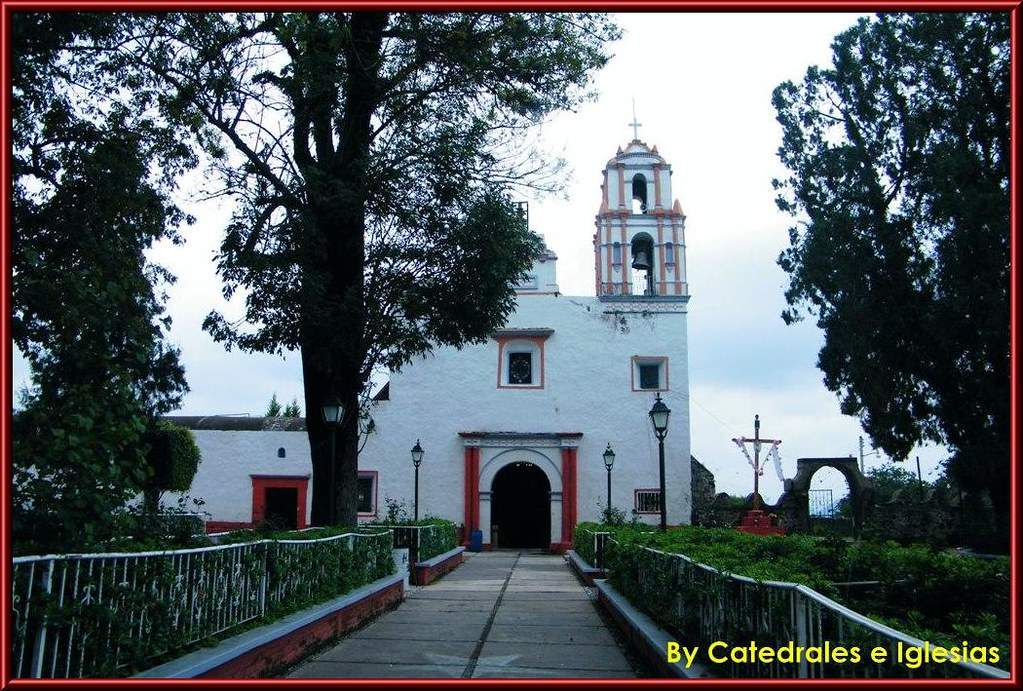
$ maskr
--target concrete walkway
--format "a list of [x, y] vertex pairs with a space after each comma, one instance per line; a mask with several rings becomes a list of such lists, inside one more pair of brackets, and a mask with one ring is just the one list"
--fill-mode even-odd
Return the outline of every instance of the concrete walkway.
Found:
[[466, 563], [434, 584], [420, 588], [413, 587], [407, 600], [394, 610], [291, 671], [290, 678], [360, 678], [393, 677], [419, 678], [552, 677], [635, 677], [634, 671], [599, 615], [593, 602], [561, 556], [526, 552], [500, 551], [466, 555]]

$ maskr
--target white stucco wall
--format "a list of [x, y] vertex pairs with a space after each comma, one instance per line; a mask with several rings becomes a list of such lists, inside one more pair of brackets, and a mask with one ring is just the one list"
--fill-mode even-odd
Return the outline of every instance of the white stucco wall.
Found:
[[[360, 456], [360, 469], [378, 471], [381, 510], [385, 496], [412, 501], [413, 471], [409, 451], [418, 438], [426, 452], [420, 472], [420, 512], [462, 522], [464, 518], [464, 442], [458, 432], [582, 432], [578, 448], [578, 521], [596, 520], [606, 496], [606, 473], [601, 456], [609, 441], [617, 454], [612, 477], [612, 503], [632, 514], [635, 489], [658, 488], [658, 447], [648, 415], [655, 394], [632, 391], [632, 356], [668, 356], [670, 390], [661, 394], [673, 413], [666, 442], [666, 477], [669, 523], [688, 523], [691, 511], [689, 415], [685, 313], [609, 315], [603, 311], [610, 305], [591, 297], [522, 295], [506, 328], [550, 328], [555, 331], [544, 344], [545, 384], [543, 390], [497, 388], [498, 346], [496, 340], [463, 349], [444, 348], [412, 364], [390, 379], [390, 400], [376, 403], [371, 411], [377, 427]], [[561, 468], [560, 450], [553, 448], [531, 449], [548, 457], [555, 468]], [[528, 460], [526, 453], [509, 453], [507, 461]], [[481, 476], [488, 459], [495, 451], [482, 450]], [[480, 518], [485, 542], [489, 538], [485, 515]], [[645, 515], [640, 518], [655, 524], [657, 515]], [[552, 477], [552, 490], [561, 479]]]
[[[601, 456], [609, 441], [617, 454], [612, 477], [612, 503], [632, 515], [635, 489], [658, 488], [658, 447], [648, 415], [655, 394], [633, 391], [632, 356], [667, 356], [669, 390], [661, 394], [672, 413], [666, 444], [666, 476], [669, 523], [688, 523], [691, 511], [689, 415], [685, 313], [607, 314], [605, 309], [622, 307], [590, 297], [521, 294], [507, 328], [553, 328], [544, 345], [544, 389], [497, 388], [498, 348], [496, 340], [462, 349], [444, 348], [411, 364], [390, 379], [390, 400], [374, 403], [372, 414], [377, 426], [360, 456], [360, 470], [378, 471], [378, 514], [383, 515], [386, 497], [405, 500], [410, 507], [414, 491], [410, 449], [418, 438], [426, 452], [420, 472], [420, 513], [464, 521], [464, 442], [458, 432], [579, 432], [577, 470], [578, 521], [597, 520], [606, 495], [606, 473]], [[189, 495], [203, 499], [212, 521], [251, 521], [252, 496], [250, 475], [304, 475], [312, 473], [306, 432], [195, 430], [203, 458]], [[481, 448], [482, 493], [502, 463], [526, 460], [542, 466], [551, 481], [552, 491], [561, 492], [561, 455], [558, 447], [507, 449]], [[553, 506], [551, 528], [555, 538], [560, 532], [560, 512]], [[489, 541], [488, 510], [480, 517], [485, 541]], [[656, 524], [657, 515], [640, 515], [641, 520]], [[542, 454], [550, 463], [537, 463], [531, 454]], [[280, 446], [286, 449], [286, 458], [276, 457]], [[505, 459], [497, 465], [488, 463], [498, 455]]]
[[[188, 496], [206, 501], [204, 509], [213, 521], [248, 522], [252, 521], [252, 492], [251, 475], [310, 476], [307, 498], [307, 520], [311, 503], [311, 459], [307, 434], [303, 431], [244, 431], [192, 430], [202, 457]], [[170, 493], [163, 498], [164, 505], [175, 505], [178, 495]], [[285, 458], [278, 458], [278, 448], [285, 448]]]

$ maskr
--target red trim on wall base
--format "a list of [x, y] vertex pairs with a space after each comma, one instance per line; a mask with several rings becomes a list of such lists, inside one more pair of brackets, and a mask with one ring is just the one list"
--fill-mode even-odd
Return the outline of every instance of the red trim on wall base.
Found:
[[207, 521], [205, 524], [205, 532], [208, 534], [238, 530], [249, 529], [253, 527], [251, 522], [225, 521]]
[[577, 464], [577, 447], [562, 447], [562, 505], [561, 544], [571, 544], [577, 517], [577, 482], [576, 478]]

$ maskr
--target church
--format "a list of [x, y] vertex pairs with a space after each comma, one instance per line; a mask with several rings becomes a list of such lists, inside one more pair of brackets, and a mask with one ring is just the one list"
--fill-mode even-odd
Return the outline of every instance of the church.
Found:
[[[671, 411], [664, 440], [666, 521], [671, 525], [689, 523], [692, 511], [686, 317], [689, 296], [685, 259], [685, 215], [672, 194], [671, 167], [656, 149], [635, 138], [605, 164], [593, 236], [594, 296], [569, 296], [559, 292], [556, 255], [548, 250], [539, 257], [529, 275], [515, 287], [517, 306], [505, 325], [485, 343], [459, 349], [441, 348], [394, 374], [374, 398], [370, 412], [374, 424], [359, 457], [359, 520], [383, 519], [388, 500], [403, 502], [411, 512], [415, 491], [411, 448], [423, 449], [419, 473], [419, 515], [446, 518], [464, 526], [465, 537], [480, 530], [484, 547], [566, 549], [576, 523], [600, 519], [608, 494], [607, 449], [615, 453], [610, 473], [610, 504], [630, 518], [654, 524], [660, 520], [659, 443], [649, 414], [658, 397]], [[190, 494], [204, 500], [211, 530], [250, 526], [273, 515], [298, 528], [308, 525], [311, 465], [302, 419], [213, 417], [171, 419], [192, 428], [204, 456]]]

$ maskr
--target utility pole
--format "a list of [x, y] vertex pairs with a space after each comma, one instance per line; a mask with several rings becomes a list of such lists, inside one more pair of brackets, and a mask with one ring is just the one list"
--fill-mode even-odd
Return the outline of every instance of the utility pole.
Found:
[[916, 463], [918, 474], [918, 485], [921, 501], [923, 498], [924, 493], [923, 490], [923, 486], [921, 469], [919, 456], [916, 456]]
[[859, 465], [861, 474], [865, 474], [865, 457], [870, 456], [876, 456], [880, 454], [875, 448], [869, 452], [864, 453], [864, 442], [861, 434], [859, 437]]

